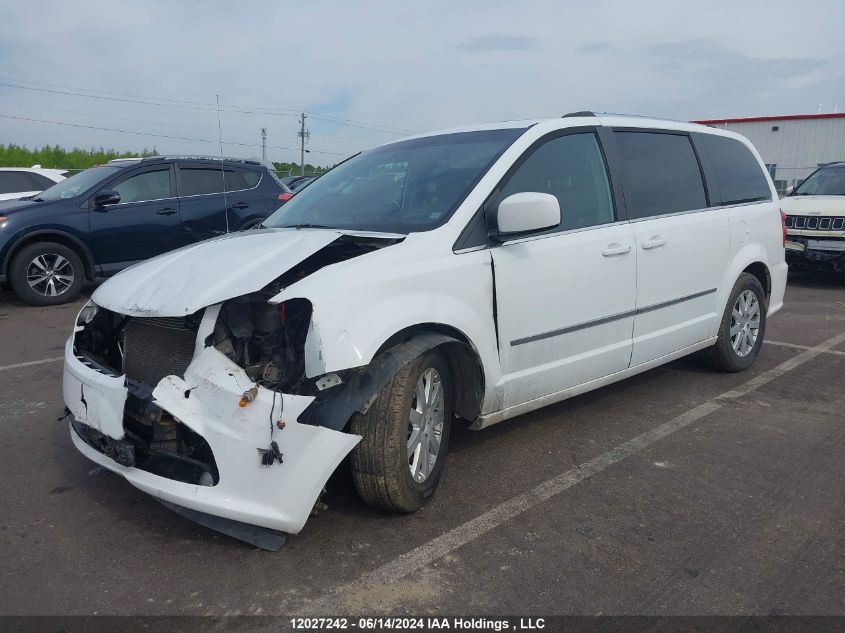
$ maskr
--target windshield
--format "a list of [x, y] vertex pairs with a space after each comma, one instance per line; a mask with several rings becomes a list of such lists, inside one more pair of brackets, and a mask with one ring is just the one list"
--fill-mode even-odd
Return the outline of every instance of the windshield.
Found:
[[100, 183], [105, 179], [118, 172], [123, 167], [117, 166], [98, 166], [86, 170], [76, 174], [56, 184], [42, 192], [33, 200], [37, 201], [52, 201], [71, 198], [75, 197]]
[[430, 230], [444, 223], [489, 167], [513, 141], [523, 133], [526, 128], [447, 134], [403, 141], [360, 153], [311, 182], [261, 224], [266, 227], [321, 227], [399, 233]]
[[832, 167], [830, 168], [822, 168], [813, 173], [796, 188], [792, 194], [797, 196], [804, 195], [845, 195], [845, 167]]

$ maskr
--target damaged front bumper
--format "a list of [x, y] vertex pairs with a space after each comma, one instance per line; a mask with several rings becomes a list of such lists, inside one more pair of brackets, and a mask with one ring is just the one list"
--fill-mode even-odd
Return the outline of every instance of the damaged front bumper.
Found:
[[837, 238], [816, 239], [789, 234], [785, 242], [786, 256], [787, 263], [792, 267], [816, 270], [832, 270], [838, 272], [845, 271], [845, 239]]
[[[213, 347], [204, 347], [195, 354], [182, 378], [171, 374], [160, 380], [152, 391], [151, 405], [173, 425], [185, 425], [188, 434], [207, 443], [209, 460], [184, 459], [143, 444], [143, 462], [136, 458], [137, 438], [126, 430], [125, 420], [134, 398], [132, 385], [123, 377], [75, 355], [73, 336], [66, 344], [63, 389], [65, 403], [73, 417], [69, 430], [75, 447], [89, 459], [124, 477], [129, 483], [163, 501], [218, 517], [289, 533], [300, 532], [329, 476], [361, 437], [297, 421], [314, 397], [279, 393], [256, 385], [241, 368]], [[274, 441], [283, 459], [267, 459], [267, 452]], [[241, 395], [253, 388], [255, 399], [242, 406]], [[190, 482], [192, 472], [198, 473], [197, 482]]]

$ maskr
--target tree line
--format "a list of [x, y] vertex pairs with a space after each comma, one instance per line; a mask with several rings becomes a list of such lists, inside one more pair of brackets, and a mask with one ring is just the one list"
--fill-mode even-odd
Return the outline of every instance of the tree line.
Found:
[[[119, 158], [156, 156], [158, 153], [155, 147], [151, 149], [145, 148], [140, 151], [121, 151], [113, 149], [97, 148], [86, 149], [77, 147], [66, 149], [58, 145], [46, 145], [40, 148], [30, 148], [24, 145], [10, 144], [0, 144], [0, 167], [30, 167], [37, 164], [44, 168], [57, 168], [71, 170], [81, 170]], [[300, 168], [298, 163], [280, 162], [273, 162], [274, 168], [280, 176], [298, 175]], [[325, 167], [309, 164], [305, 165], [305, 174], [326, 171]]]
[[53, 146], [46, 145], [40, 148], [29, 148], [25, 146], [13, 144], [0, 144], [0, 167], [29, 167], [38, 164], [45, 168], [57, 168], [79, 170], [105, 163], [113, 159], [139, 156], [144, 157], [154, 156], [158, 153], [155, 148], [150, 149], [145, 148], [139, 152], [135, 151], [120, 151], [112, 149], [98, 148], [85, 149], [76, 147], [72, 149], [66, 149], [57, 145]]

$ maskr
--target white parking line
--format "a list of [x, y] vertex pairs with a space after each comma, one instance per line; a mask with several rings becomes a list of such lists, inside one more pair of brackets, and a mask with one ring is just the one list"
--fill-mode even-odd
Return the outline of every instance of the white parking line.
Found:
[[8, 365], [4, 366], [0, 366], [0, 371], [12, 370], [26, 367], [55, 362], [63, 360], [64, 357], [60, 356], [61, 357], [55, 357], [44, 359]]
[[[809, 346], [785, 342], [769, 340], [764, 340], [764, 343], [784, 347], [796, 349], [807, 350], [813, 349], [813, 347]], [[824, 353], [832, 354], [837, 355], [841, 355], [845, 356], [845, 352], [836, 350], [824, 350]]]
[[334, 610], [341, 611], [339, 598], [350, 593], [358, 593], [363, 589], [381, 586], [397, 581], [415, 572], [577, 484], [723, 407], [719, 401], [741, 397], [754, 391], [845, 341], [845, 332], [809, 349], [762, 373], [733, 389], [723, 393], [664, 423], [572, 469], [547, 480], [400, 556], [351, 582], [338, 586], [319, 598], [302, 604], [296, 611], [313, 615], [330, 615]]

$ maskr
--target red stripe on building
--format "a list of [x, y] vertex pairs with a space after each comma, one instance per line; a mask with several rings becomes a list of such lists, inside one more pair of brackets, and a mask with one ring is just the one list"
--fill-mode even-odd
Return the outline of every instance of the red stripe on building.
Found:
[[745, 118], [735, 118], [700, 120], [692, 121], [692, 122], [706, 125], [753, 122], [780, 121], [794, 120], [844, 118], [845, 112], [841, 113], [830, 113], [812, 114], [794, 115], [772, 116], [749, 117]]

